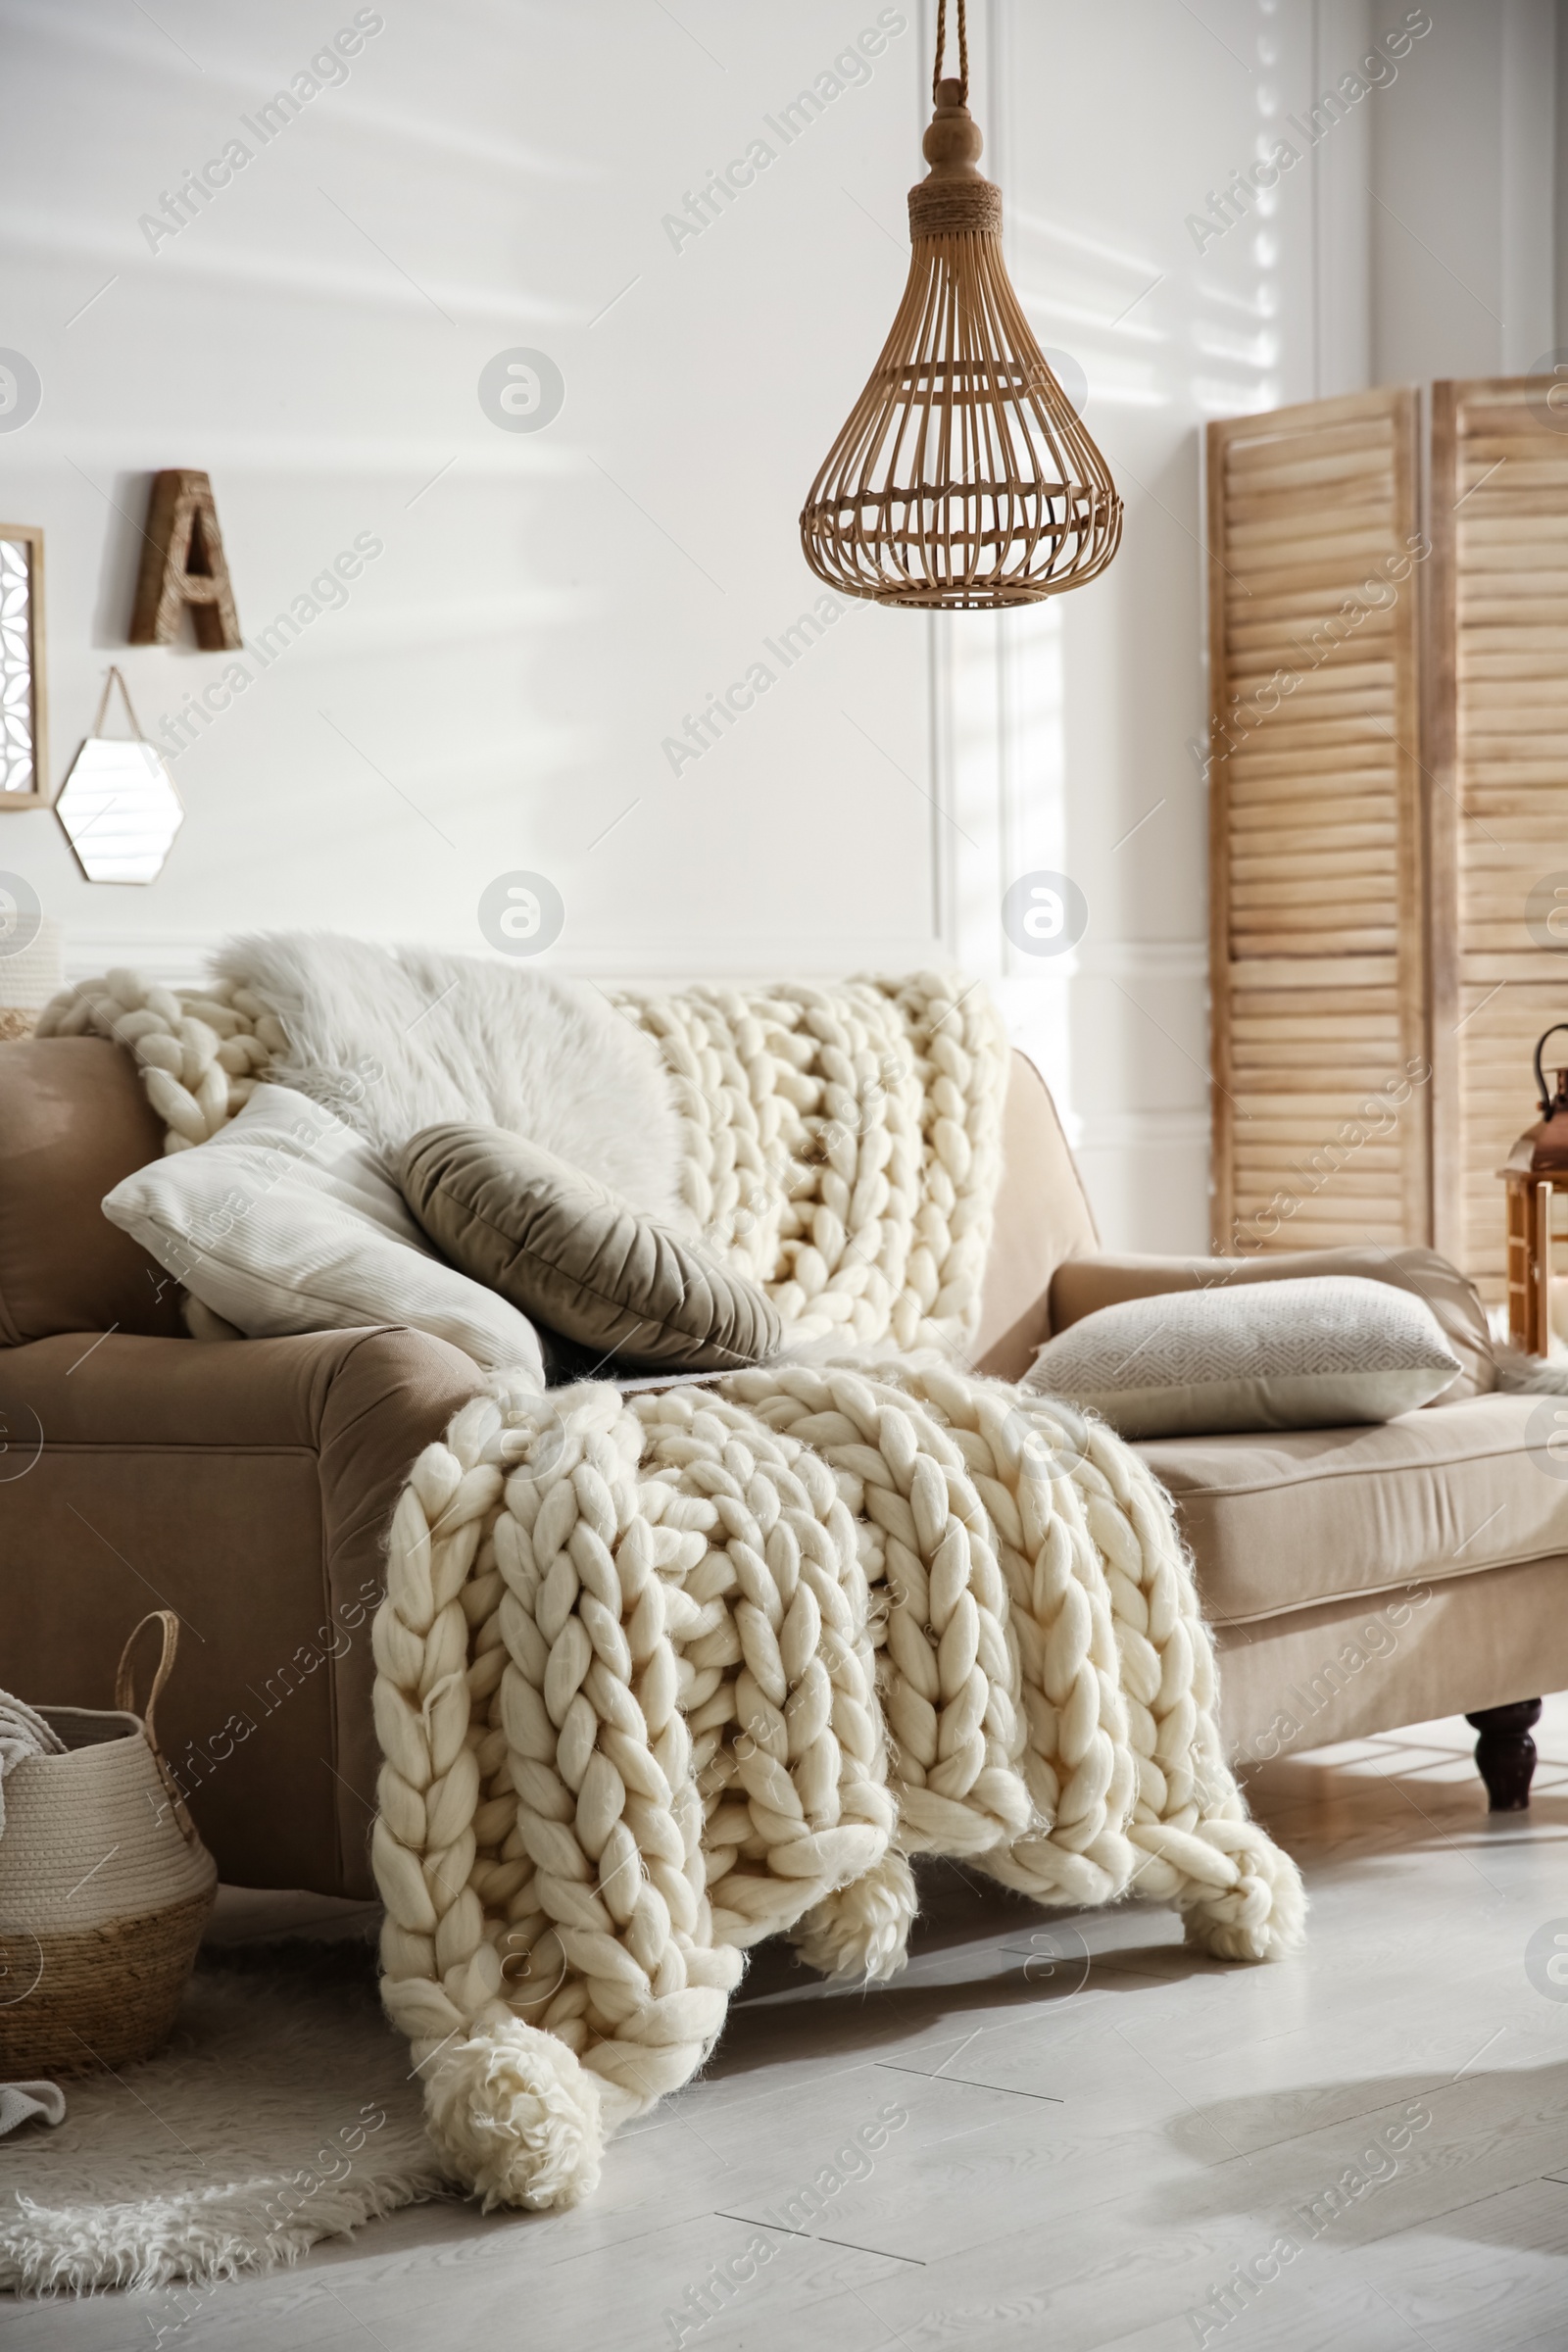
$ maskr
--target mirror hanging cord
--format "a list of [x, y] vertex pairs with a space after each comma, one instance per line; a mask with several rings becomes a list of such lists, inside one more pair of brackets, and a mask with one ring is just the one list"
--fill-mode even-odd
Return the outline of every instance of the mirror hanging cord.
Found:
[[118, 683], [134, 741], [146, 742], [133, 707], [126, 682], [118, 665], [110, 664], [93, 725], [89, 731], [90, 738], [100, 738], [114, 688]]

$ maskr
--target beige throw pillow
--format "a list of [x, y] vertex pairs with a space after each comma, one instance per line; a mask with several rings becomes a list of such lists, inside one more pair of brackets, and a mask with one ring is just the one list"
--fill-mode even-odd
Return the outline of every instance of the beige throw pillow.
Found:
[[[166, 1155], [122, 1181], [102, 1201], [106, 1217], [135, 1238], [216, 1318], [245, 1336], [268, 1337], [402, 1323], [462, 1348], [483, 1369], [523, 1369], [543, 1386], [544, 1370], [537, 1334], [516, 1308], [429, 1250], [379, 1152], [324, 1106], [290, 1088], [259, 1085], [234, 1119], [199, 1147]], [[199, 1336], [218, 1336], [209, 1322]]]
[[1366, 1244], [1226, 1258], [1086, 1254], [1058, 1265], [1051, 1289], [1051, 1324], [1056, 1334], [1106, 1303], [1149, 1295], [1311, 1278], [1354, 1277], [1382, 1282], [1415, 1294], [1431, 1308], [1460, 1365], [1460, 1375], [1441, 1399], [1446, 1404], [1493, 1392], [1497, 1384], [1486, 1310], [1473, 1285], [1446, 1258], [1425, 1246]]
[[1386, 1283], [1353, 1277], [1321, 1277], [1165, 1294], [1121, 1301], [1085, 1316], [1040, 1349], [1024, 1385], [1097, 1411], [1126, 1439], [1383, 1422], [1426, 1403], [1457, 1379], [1461, 1366], [1431, 1309], [1417, 1296]]
[[598, 1360], [661, 1370], [723, 1370], [755, 1362], [778, 1349], [781, 1318], [763, 1292], [744, 1276], [719, 1266], [696, 1246], [543, 1149], [509, 1131], [480, 1126], [443, 1125], [422, 1130], [404, 1149], [396, 1169], [407, 1202], [426, 1235], [457, 1265], [540, 1324], [590, 1350]]

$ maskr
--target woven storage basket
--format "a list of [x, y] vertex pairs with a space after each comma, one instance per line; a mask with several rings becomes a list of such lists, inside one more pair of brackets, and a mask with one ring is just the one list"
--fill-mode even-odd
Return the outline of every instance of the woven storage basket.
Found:
[[[173, 2020], [216, 1891], [217, 1868], [199, 1838], [156, 1740], [154, 1710], [176, 1654], [178, 1620], [163, 1609], [142, 1620], [125, 1643], [117, 1678], [114, 1711], [46, 1706], [37, 1710], [66, 1743], [67, 1754], [24, 1758], [7, 1777], [0, 1858], [0, 2080], [85, 2072], [146, 2057], [165, 2039]], [[161, 1623], [164, 1646], [143, 1719], [134, 1711], [130, 1652], [144, 1625]]]

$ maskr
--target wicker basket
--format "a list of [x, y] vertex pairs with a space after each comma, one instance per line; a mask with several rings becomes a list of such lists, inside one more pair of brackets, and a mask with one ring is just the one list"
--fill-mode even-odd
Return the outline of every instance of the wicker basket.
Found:
[[[217, 1868], [194, 1828], [156, 1739], [154, 1710], [177, 1650], [178, 1619], [163, 1609], [140, 1621], [121, 1656], [113, 1711], [51, 1706], [37, 1710], [66, 1743], [66, 1754], [24, 1758], [5, 1782], [5, 1828], [0, 1839], [0, 2080], [77, 2073], [116, 2067], [151, 2054], [171, 2029], [216, 1891]], [[163, 1647], [144, 1717], [134, 1711], [130, 1655], [138, 1634], [153, 1621], [162, 1626]]]

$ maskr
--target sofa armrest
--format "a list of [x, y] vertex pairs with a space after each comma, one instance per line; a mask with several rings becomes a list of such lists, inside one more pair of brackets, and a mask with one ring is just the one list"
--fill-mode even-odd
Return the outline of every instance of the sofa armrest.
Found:
[[1461, 1364], [1460, 1376], [1434, 1402], [1451, 1403], [1492, 1392], [1496, 1386], [1496, 1371], [1485, 1309], [1473, 1285], [1447, 1260], [1426, 1247], [1364, 1245], [1236, 1258], [1096, 1254], [1070, 1258], [1056, 1268], [1049, 1293], [1049, 1323], [1053, 1336], [1101, 1308], [1127, 1299], [1222, 1285], [1332, 1276], [1350, 1276], [1382, 1281], [1418, 1295], [1431, 1308]]
[[112, 1334], [52, 1337], [0, 1351], [0, 1685], [34, 1702], [108, 1705], [122, 1640], [146, 1609], [165, 1604], [180, 1614], [186, 1639], [158, 1718], [162, 1743], [226, 1881], [369, 1897], [374, 1889], [367, 1853], [376, 1772], [369, 1623], [384, 1584], [382, 1536], [410, 1464], [485, 1377], [457, 1348], [403, 1328], [379, 1328], [220, 1345]]
[[1054, 1250], [1010, 1300], [1007, 1327], [989, 1343], [983, 1327], [974, 1368], [985, 1375], [1014, 1381], [1024, 1378], [1040, 1347], [1055, 1334], [1098, 1308], [1131, 1298], [1198, 1285], [1199, 1269], [1213, 1270], [1228, 1261], [1091, 1252], [1059, 1258]]
[[1099, 1234], [1048, 1086], [1036, 1065], [1017, 1048], [1012, 1051], [1003, 1122], [1003, 1165], [995, 1200], [991, 1241], [973, 1348], [981, 1370], [1012, 1380], [1028, 1368], [1036, 1348], [1047, 1338], [1048, 1297], [1053, 1269], [1072, 1251], [1098, 1250]]

